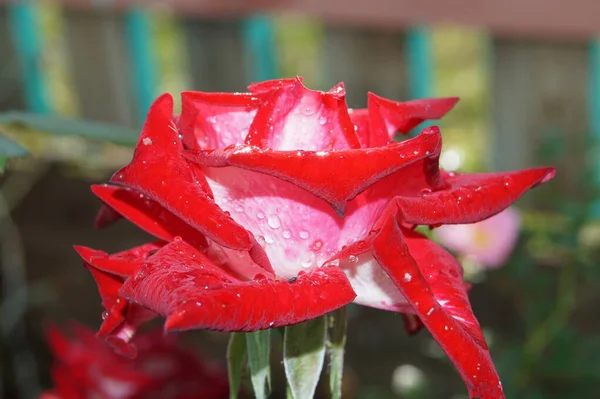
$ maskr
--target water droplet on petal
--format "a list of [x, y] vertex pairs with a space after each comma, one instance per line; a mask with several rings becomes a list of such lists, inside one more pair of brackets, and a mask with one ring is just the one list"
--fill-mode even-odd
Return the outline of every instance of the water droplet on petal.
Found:
[[349, 263], [354, 264], [358, 263], [358, 257], [354, 255], [350, 255], [348, 259]]
[[273, 229], [278, 229], [281, 225], [281, 223], [279, 217], [276, 215], [269, 215], [268, 219], [267, 217], [267, 222], [269, 226]]
[[101, 316], [102, 318], [102, 320], [106, 320], [109, 316], [109, 312], [108, 311], [104, 311]]
[[173, 240], [175, 243], [179, 243], [182, 242], [182, 238], [179, 236], [175, 236], [173, 239]]
[[286, 239], [290, 239], [292, 236], [291, 232], [288, 230], [284, 230], [283, 233], [283, 237]]
[[259, 211], [256, 216], [257, 216], [258, 219], [263, 219], [265, 218], [265, 214], [261, 211]]
[[264, 239], [267, 244], [273, 244], [274, 242], [274, 241], [273, 237], [269, 235], [265, 235]]
[[325, 125], [327, 121], [327, 117], [325, 116], [321, 116], [318, 121], [320, 125]]
[[316, 252], [320, 250], [322, 248], [323, 244], [324, 243], [320, 240], [316, 240], [311, 246], [311, 250]]
[[299, 232], [299, 235], [301, 239], [308, 239], [309, 237], [309, 233], [307, 231], [303, 230]]
[[254, 276], [253, 280], [256, 281], [266, 280], [266, 276], [260, 273]]
[[304, 115], [309, 116], [313, 114], [314, 114], [315, 110], [313, 108], [309, 107], [303, 107], [305, 108], [301, 108], [301, 113]]

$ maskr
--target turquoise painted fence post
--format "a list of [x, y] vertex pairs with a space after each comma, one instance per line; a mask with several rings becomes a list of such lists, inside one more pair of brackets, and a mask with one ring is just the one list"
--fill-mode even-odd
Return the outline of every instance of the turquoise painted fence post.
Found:
[[[589, 65], [588, 69], [589, 73], [588, 94], [588, 105], [589, 125], [591, 136], [591, 146], [592, 150], [589, 155], [593, 176], [593, 184], [596, 191], [596, 195], [600, 195], [600, 40], [594, 40], [590, 43], [589, 54]], [[592, 205], [590, 216], [596, 219], [600, 219], [600, 198], [596, 198]]]
[[37, 5], [33, 2], [24, 1], [11, 3], [8, 7], [8, 15], [12, 40], [18, 58], [25, 95], [25, 99], [28, 110], [32, 112], [43, 114], [51, 113], [52, 111], [47, 93], [47, 88], [41, 62], [42, 50], [39, 27], [36, 16], [36, 9]]
[[253, 82], [268, 80], [277, 78], [279, 74], [277, 66], [275, 37], [273, 25], [271, 20], [268, 16], [262, 15], [257, 15], [246, 19], [243, 23], [243, 34], [244, 44], [250, 69], [248, 78]]
[[157, 85], [156, 58], [154, 55], [152, 41], [152, 24], [149, 14], [145, 11], [138, 9], [133, 9], [127, 12], [125, 19], [129, 53], [130, 57], [130, 66], [138, 118], [140, 125], [146, 119], [146, 115], [157, 94]]
[[[410, 99], [427, 98], [432, 97], [434, 84], [434, 65], [431, 44], [431, 39], [429, 30], [424, 27], [415, 27], [407, 32], [406, 41], [406, 51], [407, 73], [408, 82], [407, 87]], [[413, 130], [413, 134], [420, 131], [423, 128], [434, 124], [434, 122], [426, 121]]]

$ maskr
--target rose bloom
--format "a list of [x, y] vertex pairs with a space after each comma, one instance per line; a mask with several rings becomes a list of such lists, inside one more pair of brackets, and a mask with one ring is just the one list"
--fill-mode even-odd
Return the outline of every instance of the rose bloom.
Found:
[[103, 341], [94, 336], [93, 332], [80, 325], [74, 325], [71, 329], [73, 337], [69, 338], [54, 327], [50, 328], [48, 335], [48, 342], [56, 360], [51, 371], [55, 389], [42, 393], [40, 399], [214, 399], [228, 399], [228, 384], [226, 371], [207, 366], [199, 357], [177, 344], [173, 336], [166, 337], [160, 330], [135, 337], [134, 341], [138, 349], [138, 356], [134, 360], [118, 355]]
[[511, 207], [483, 221], [477, 223], [461, 225], [448, 225], [442, 226], [434, 231], [436, 237], [441, 244], [462, 257], [468, 258], [484, 268], [498, 268], [504, 264], [512, 252], [518, 238], [521, 221], [521, 217], [517, 210]]
[[554, 171], [550, 168], [486, 174], [447, 173], [439, 169], [441, 139], [438, 127], [425, 128], [417, 137], [394, 143], [396, 133], [406, 133], [425, 120], [440, 118], [456, 104], [457, 98], [433, 99], [395, 102], [369, 94], [368, 109], [348, 110], [342, 83], [327, 92], [308, 90], [299, 78], [270, 81], [250, 85], [248, 93], [183, 92], [181, 115], [174, 115], [171, 95], [160, 96], [150, 109], [131, 163], [115, 173], [110, 184], [93, 186], [94, 193], [106, 204], [96, 222], [102, 227], [124, 217], [156, 237], [158, 241], [112, 255], [83, 247], [76, 247], [97, 281], [106, 312], [100, 332], [120, 352], [131, 355], [135, 352], [129, 342], [137, 326], [158, 315], [166, 318], [166, 331], [201, 329], [228, 331], [250, 331], [290, 325], [321, 316], [351, 302], [405, 314], [409, 331], [425, 325], [458, 369], [472, 397], [492, 399], [505, 397], [479, 325], [471, 310], [459, 262], [439, 246], [414, 230], [415, 226], [470, 223], [481, 221], [505, 209], [527, 190], [552, 178]]

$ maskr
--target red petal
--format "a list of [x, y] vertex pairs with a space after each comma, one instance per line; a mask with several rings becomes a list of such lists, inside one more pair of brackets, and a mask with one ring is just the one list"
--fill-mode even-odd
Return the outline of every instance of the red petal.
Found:
[[122, 184], [139, 191], [155, 201], [209, 238], [226, 247], [249, 250], [252, 246], [252, 241], [247, 231], [216, 205], [204, 188], [206, 182], [200, 183], [205, 177], [199, 175], [198, 170], [181, 157], [182, 145], [178, 136], [179, 134], [171, 120], [173, 104], [171, 96], [163, 95], [157, 99], [150, 109], [147, 120], [143, 129], [131, 163], [117, 172], [112, 178], [112, 182]]
[[[478, 397], [482, 399], [503, 399], [504, 397], [500, 381], [487, 349], [479, 344], [477, 337], [473, 335], [475, 328], [470, 322], [476, 319], [461, 298], [467, 298], [460, 277], [447, 272], [438, 278], [447, 287], [439, 287], [440, 292], [447, 291], [447, 296], [444, 300], [454, 300], [463, 307], [458, 313], [452, 314], [452, 308], [447, 309], [441, 305], [436, 295], [435, 280], [428, 282], [424, 276], [413, 256], [420, 254], [409, 249], [404, 241], [401, 231], [394, 218], [389, 217], [373, 241], [373, 248], [375, 257], [419, 315], [422, 321], [454, 363], [466, 384], [472, 398]], [[435, 256], [438, 250], [420, 255], [429, 259], [429, 267], [433, 272], [436, 262]], [[466, 315], [470, 316], [467, 325], [458, 318]], [[440, 259], [442, 270], [447, 270], [446, 259]], [[477, 336], [481, 336], [480, 330]]]
[[98, 212], [94, 222], [94, 226], [99, 229], [101, 228], [108, 227], [122, 218], [122, 215], [110, 207], [105, 205], [103, 205]]
[[148, 259], [137, 275], [127, 280], [121, 291], [122, 295], [167, 317], [166, 330], [208, 329], [226, 331], [251, 331], [294, 324], [320, 316], [352, 301], [355, 295], [346, 278], [339, 268], [321, 268], [288, 281], [259, 277], [252, 281], [235, 281], [218, 270], [209, 259], [184, 242], [173, 242]]
[[245, 142], [251, 146], [281, 150], [325, 150], [359, 148], [360, 144], [354, 131], [354, 125], [350, 119], [345, 99], [345, 91], [341, 85], [336, 86], [332, 91], [326, 92], [310, 90], [303, 86], [300, 79], [265, 82], [259, 85], [253, 85], [249, 89], [261, 96], [262, 102], [253, 122]]
[[156, 202], [134, 190], [123, 187], [111, 185], [94, 185], [91, 190], [104, 202], [117, 212], [125, 217], [143, 230], [154, 236], [166, 241], [171, 241], [178, 236], [185, 240], [191, 244], [200, 248], [208, 246], [205, 237], [197, 230], [186, 223], [181, 219]]
[[79, 246], [74, 247], [85, 262], [96, 282], [105, 312], [103, 314], [103, 321], [98, 334], [103, 337], [118, 353], [128, 357], [135, 357], [135, 347], [128, 343], [133, 336], [137, 327], [154, 318], [155, 314], [135, 304], [130, 303], [118, 294], [126, 277], [135, 273], [141, 264], [139, 259], [144, 259], [165, 244], [163, 242], [146, 244], [110, 256], [105, 252]]
[[413, 335], [420, 331], [424, 326], [424, 325], [419, 316], [413, 314], [409, 314], [403, 313], [405, 314], [402, 314], [404, 321], [404, 325], [406, 330], [409, 335]]
[[540, 168], [511, 172], [505, 172], [485, 174], [447, 174], [445, 181], [450, 185], [449, 189], [424, 193], [420, 196], [414, 197], [399, 197], [394, 200], [403, 222], [418, 225], [459, 224], [477, 222], [488, 218], [505, 209], [513, 203], [528, 190], [551, 179], [555, 173], [553, 168]]
[[348, 111], [351, 119], [355, 127], [356, 134], [362, 148], [368, 148], [370, 145], [370, 121], [368, 109], [349, 109]]
[[190, 158], [202, 165], [212, 167], [235, 166], [271, 175], [292, 183], [308, 191], [331, 204], [339, 215], [344, 215], [347, 202], [381, 179], [409, 165], [425, 158], [438, 156], [441, 146], [441, 138], [438, 129], [427, 129], [416, 138], [374, 149], [362, 149], [343, 151], [320, 152], [306, 151], [274, 151], [245, 146], [238, 146], [210, 152], [204, 151], [189, 154]]
[[425, 120], [435, 120], [439, 119], [449, 112], [459, 100], [458, 97], [426, 99], [420, 99], [403, 102], [391, 101], [378, 96], [369, 92], [368, 99], [368, 108], [370, 120], [370, 138], [369, 147], [375, 147], [384, 145], [394, 140], [396, 133], [406, 134]]
[[241, 93], [216, 93], [194, 92], [182, 92], [182, 110], [181, 115], [177, 123], [185, 146], [191, 149], [199, 149], [222, 148], [232, 144], [239, 144], [243, 143], [260, 103], [259, 99], [255, 94]]

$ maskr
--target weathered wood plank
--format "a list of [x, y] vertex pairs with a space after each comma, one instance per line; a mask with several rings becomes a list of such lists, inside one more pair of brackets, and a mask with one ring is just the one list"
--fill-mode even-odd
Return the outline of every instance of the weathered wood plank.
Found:
[[223, 20], [185, 19], [183, 23], [188, 52], [188, 58], [190, 65], [189, 69], [193, 86], [189, 89], [205, 91], [245, 91], [247, 85], [251, 79], [247, 70], [247, 61], [243, 41], [240, 21], [234, 20]]
[[325, 29], [324, 41], [322, 49], [322, 74], [323, 88], [327, 89], [341, 81], [345, 83], [348, 94], [347, 100], [350, 107], [354, 108], [366, 106], [367, 95], [368, 90], [381, 96], [398, 100], [407, 98], [406, 69], [403, 34], [399, 32], [384, 32], [372, 30], [343, 28], [330, 26]]
[[24, 109], [26, 105], [24, 96], [23, 87], [21, 83], [20, 70], [17, 56], [10, 38], [7, 11], [6, 7], [0, 7], [0, 54], [3, 54], [0, 58], [0, 110], [20, 109]]
[[585, 169], [586, 140], [589, 130], [586, 90], [588, 83], [588, 45], [583, 42], [576, 44], [560, 44], [537, 41], [526, 42], [497, 39], [494, 44], [493, 103], [492, 107], [494, 112], [493, 157], [494, 168], [501, 170], [523, 168], [550, 162], [557, 167], [557, 176], [555, 184], [568, 197], [580, 195]]
[[125, 30], [122, 16], [101, 12], [88, 12], [70, 11], [65, 13], [65, 19], [67, 26], [67, 41], [70, 52], [71, 69], [73, 73], [73, 80], [79, 104], [80, 114], [82, 118], [100, 121], [112, 122], [128, 126], [137, 126], [135, 111], [132, 80], [129, 63]]
[[[169, 0], [169, 5], [179, 13], [188, 17], [192, 15], [204, 17], [242, 17], [258, 12], [287, 12], [300, 13], [320, 18], [328, 22], [334, 22], [359, 26], [382, 27], [393, 29], [420, 24], [453, 23], [485, 28], [502, 35], [556, 38], [566, 37], [575, 38], [589, 38], [597, 33], [599, 27], [600, 3], [596, 0], [571, 0], [566, 7], [564, 0], [506, 0], [502, 1], [486, 0], [423, 0], [419, 1], [409, 0], [251, 0], [244, 1], [234, 0]], [[141, 4], [136, 0], [117, 0], [110, 2], [101, 2], [93, 0], [59, 0], [70, 7], [84, 9], [109, 7], [117, 9], [125, 9]], [[147, 0], [145, 4], [164, 6], [164, 0]], [[0, 0], [1, 4], [10, 0]]]

